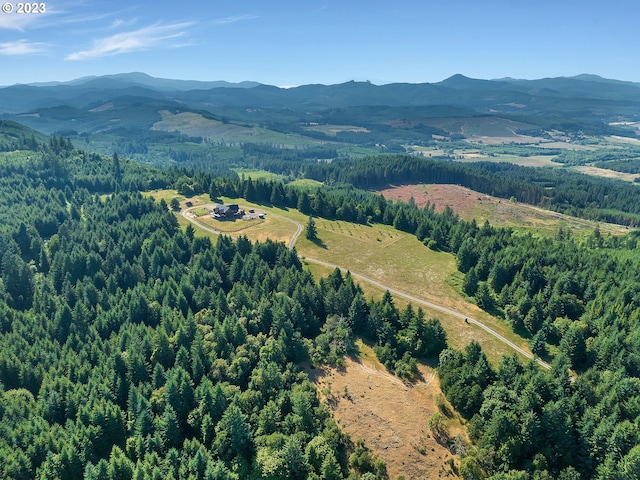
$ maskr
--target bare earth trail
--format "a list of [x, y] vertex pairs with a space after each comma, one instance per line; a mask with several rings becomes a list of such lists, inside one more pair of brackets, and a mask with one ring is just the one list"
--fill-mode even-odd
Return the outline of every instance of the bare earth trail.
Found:
[[[349, 270], [353, 277], [384, 290], [388, 290], [391, 294], [399, 296], [413, 302], [442, 312], [464, 320], [466, 323], [474, 325], [482, 329], [519, 353], [530, 359], [534, 358], [532, 354], [523, 349], [478, 320], [463, 314], [457, 311], [435, 303], [430, 302], [399, 290], [389, 287], [375, 280]], [[269, 214], [286, 220], [296, 225], [297, 230], [289, 242], [289, 248], [292, 249], [303, 230], [303, 225], [293, 219], [274, 213]], [[182, 216], [199, 227], [211, 233], [220, 234], [221, 232], [197, 222], [188, 212], [193, 209], [202, 207], [194, 207], [181, 211]], [[305, 261], [334, 269], [337, 268], [344, 272], [349, 271], [346, 268], [326, 262], [321, 260], [308, 257], [304, 257]], [[545, 369], [550, 369], [550, 365], [538, 358], [535, 359], [537, 363]]]

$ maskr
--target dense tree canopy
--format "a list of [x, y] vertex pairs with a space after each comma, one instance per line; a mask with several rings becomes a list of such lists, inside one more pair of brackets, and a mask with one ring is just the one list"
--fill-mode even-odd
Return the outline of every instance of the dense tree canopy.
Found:
[[[2, 478], [128, 479], [341, 478], [384, 474], [363, 443], [352, 445], [331, 418], [301, 364], [338, 363], [343, 355], [353, 352], [356, 335], [372, 343], [377, 356], [389, 370], [406, 379], [414, 378], [418, 359], [437, 358], [441, 387], [452, 405], [467, 419], [473, 445], [462, 458], [460, 473], [464, 478], [636, 478], [639, 474], [640, 412], [640, 317], [638, 235], [604, 236], [597, 230], [581, 239], [561, 229], [553, 239], [460, 220], [449, 208], [442, 213], [394, 202], [350, 186], [300, 189], [272, 180], [255, 180], [186, 170], [165, 172], [140, 166], [116, 155], [108, 157], [76, 150], [66, 139], [27, 135], [11, 123], [3, 138], [0, 169], [0, 470]], [[454, 254], [461, 277], [461, 290], [472, 301], [498, 315], [529, 341], [535, 354], [548, 355], [553, 367], [547, 372], [508, 355], [493, 367], [475, 341], [460, 351], [448, 347], [442, 325], [412, 306], [398, 310], [388, 292], [378, 301], [366, 298], [350, 274], [337, 270], [317, 281], [303, 268], [295, 252], [272, 240], [258, 243], [222, 236], [214, 243], [190, 229], [182, 230], [165, 202], [155, 203], [137, 191], [171, 184], [191, 194], [243, 196], [254, 202], [297, 208], [306, 215], [362, 223], [384, 223], [416, 236], [425, 246]], [[495, 186], [492, 174], [436, 163], [413, 163], [413, 157], [380, 157], [367, 164], [336, 162], [316, 167], [321, 177], [365, 186], [419, 172]], [[561, 197], [584, 213], [603, 210], [592, 203], [604, 197], [605, 184], [587, 183], [582, 193], [572, 191], [573, 176], [556, 182], [550, 205]], [[540, 189], [513, 167], [494, 167], [506, 176], [502, 192], [536, 196]], [[635, 210], [627, 205], [636, 193], [609, 190], [608, 205], [632, 220]], [[259, 156], [261, 148], [248, 147], [247, 152]]]
[[[318, 283], [303, 268], [295, 252], [273, 241], [252, 244], [245, 236], [235, 241], [221, 235], [216, 244], [188, 229], [183, 231], [164, 202], [157, 203], [135, 191], [141, 186], [127, 180], [142, 172], [142, 177], [171, 178], [117, 158], [93, 157], [72, 149], [57, 156], [43, 156], [27, 169], [16, 151], [5, 157], [0, 195], [3, 207], [0, 312], [0, 473], [3, 478], [138, 478], [343, 478], [349, 476], [349, 439], [339, 431], [299, 363], [333, 361], [352, 350], [354, 330], [402, 316], [388, 301], [367, 301], [351, 277], [338, 271]], [[438, 321], [425, 322], [410, 314], [406, 327], [420, 332], [418, 345], [411, 336], [403, 349], [420, 356], [437, 355], [445, 340]], [[102, 179], [89, 190], [83, 179], [88, 170], [106, 167]], [[359, 468], [357, 476], [379, 468], [379, 464]]]

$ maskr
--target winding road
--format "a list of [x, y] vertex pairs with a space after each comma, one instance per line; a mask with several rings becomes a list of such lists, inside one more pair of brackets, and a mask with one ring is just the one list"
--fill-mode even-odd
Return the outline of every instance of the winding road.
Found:
[[[349, 270], [349, 269], [320, 260], [308, 257], [304, 257], [304, 261], [324, 266], [333, 269], [337, 268], [344, 272], [350, 271], [351, 276], [374, 286], [388, 291], [392, 294], [406, 299], [410, 301], [442, 312], [462, 319], [469, 324], [475, 325], [485, 331], [527, 358], [534, 359], [542, 367], [546, 369], [550, 369], [550, 365], [512, 342], [488, 326], [477, 320], [447, 307], [427, 301], [404, 292], [385, 285], [373, 279]], [[288, 249], [293, 249], [296, 242], [303, 230], [303, 225], [295, 220], [285, 216], [269, 212], [269, 214], [278, 217], [295, 224], [296, 228], [296, 232], [289, 241]], [[191, 215], [187, 215], [192, 210], [203, 206], [189, 208], [181, 211], [182, 216], [195, 225], [211, 233], [218, 234], [222, 233], [199, 222]]]

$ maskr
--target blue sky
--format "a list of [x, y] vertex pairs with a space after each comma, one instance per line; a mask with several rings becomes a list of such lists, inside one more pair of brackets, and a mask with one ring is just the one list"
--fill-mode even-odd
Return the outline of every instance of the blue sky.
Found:
[[44, 2], [45, 13], [16, 14], [17, 2], [0, 1], [13, 7], [13, 13], [0, 13], [0, 85], [74, 79], [78, 77], [139, 71], [163, 78], [240, 81], [249, 80], [281, 86], [315, 83], [331, 84], [353, 80], [369, 80], [377, 84], [395, 82], [437, 82], [457, 73], [476, 78], [499, 78], [507, 76], [530, 79], [591, 73], [610, 78], [640, 82], [640, 37], [637, 33], [640, 7], [638, 0], [458, 0], [312, 0], [261, 0], [155, 1], [143, 2], [118, 0], [102, 1], [65, 0]]

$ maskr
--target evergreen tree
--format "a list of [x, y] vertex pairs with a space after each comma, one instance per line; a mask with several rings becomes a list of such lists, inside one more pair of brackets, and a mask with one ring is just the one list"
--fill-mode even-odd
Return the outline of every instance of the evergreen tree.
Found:
[[248, 459], [253, 449], [253, 440], [247, 420], [247, 418], [242, 412], [239, 407], [235, 405], [231, 405], [226, 410], [216, 428], [216, 437], [214, 443], [214, 447], [222, 459], [230, 460], [239, 455]]
[[308, 193], [306, 191], [302, 191], [298, 197], [297, 208], [302, 214], [309, 215], [311, 212], [311, 200]]
[[474, 296], [478, 290], [479, 280], [475, 268], [472, 267], [468, 270], [463, 279], [462, 288], [465, 294], [470, 296]]
[[163, 448], [167, 450], [171, 448], [179, 448], [181, 441], [180, 428], [177, 416], [175, 410], [169, 405], [167, 405], [163, 414], [158, 421], [157, 431], [160, 436]]
[[488, 310], [492, 308], [494, 304], [493, 298], [490, 291], [489, 287], [486, 282], [480, 282], [477, 290], [474, 297], [478, 306], [484, 310]]
[[317, 230], [315, 222], [312, 216], [309, 216], [305, 231], [305, 237], [310, 240], [313, 241], [317, 240]]

